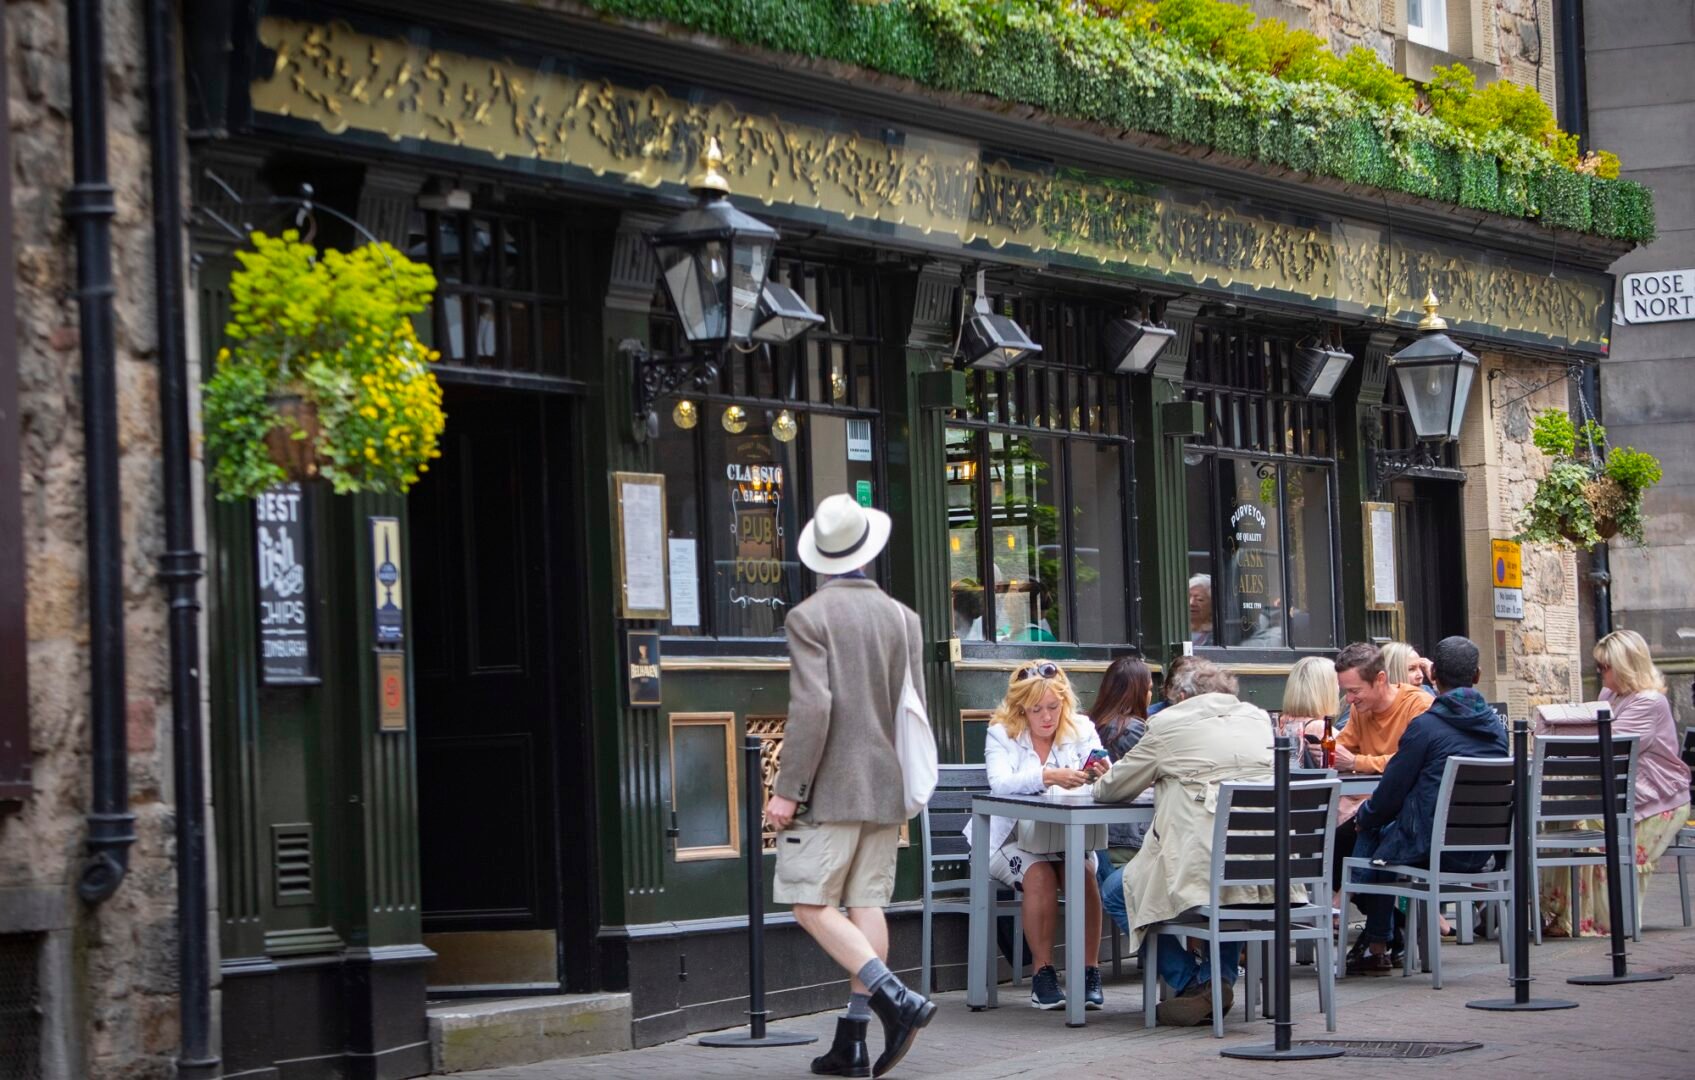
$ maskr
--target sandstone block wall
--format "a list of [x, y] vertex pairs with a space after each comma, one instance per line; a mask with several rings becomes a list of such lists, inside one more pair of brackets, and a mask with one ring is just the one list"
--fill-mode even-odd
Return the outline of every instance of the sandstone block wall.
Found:
[[1522, 551], [1524, 620], [1495, 619], [1490, 541], [1510, 538], [1518, 531], [1520, 516], [1545, 468], [1545, 459], [1529, 440], [1534, 413], [1549, 408], [1567, 409], [1569, 386], [1557, 366], [1504, 354], [1486, 353], [1468, 408], [1460, 442], [1461, 464], [1469, 474], [1465, 488], [1465, 551], [1469, 625], [1483, 655], [1483, 691], [1489, 700], [1508, 702], [1510, 716], [1519, 717], [1538, 704], [1582, 700], [1582, 655], [1579, 638], [1580, 599], [1575, 555], [1560, 548], [1526, 544]]
[[[1425, 0], [1429, 3], [1445, 3], [1449, 43], [1443, 63], [1459, 57], [1481, 70], [1479, 84], [1501, 78], [1536, 87], [1551, 107], [1555, 101], [1555, 69], [1554, 18], [1552, 0]], [[1396, 65], [1396, 38], [1406, 38], [1407, 0], [1245, 0], [1261, 16], [1273, 16], [1327, 39], [1332, 50], [1341, 56], [1357, 45], [1373, 49], [1387, 64]], [[1423, 69], [1411, 68], [1402, 72], [1414, 78], [1424, 78]]]
[[93, 910], [75, 898], [89, 790], [87, 614], [80, 362], [74, 243], [61, 213], [62, 194], [72, 181], [67, 6], [47, 0], [11, 0], [5, 7], [19, 338], [16, 344], [21, 399], [23, 520], [28, 592], [30, 702], [35, 794], [19, 813], [0, 819], [0, 927], [28, 927], [27, 909], [58, 911], [43, 948], [49, 1031], [48, 1075], [133, 1080], [168, 1076], [177, 1040], [172, 810], [165, 602], [153, 575], [162, 538], [144, 48], [139, 3], [109, 0], [104, 4], [111, 175], [118, 211], [113, 227], [127, 654], [127, 711], [131, 793], [138, 840], [131, 852], [129, 876], [113, 899]]

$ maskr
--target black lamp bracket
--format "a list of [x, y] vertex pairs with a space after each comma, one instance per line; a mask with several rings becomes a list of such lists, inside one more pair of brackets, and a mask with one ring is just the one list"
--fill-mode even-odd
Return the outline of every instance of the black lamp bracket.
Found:
[[653, 353], [638, 339], [625, 339], [619, 343], [618, 350], [627, 363], [632, 374], [633, 431], [640, 442], [657, 422], [656, 402], [659, 398], [691, 387], [704, 391], [717, 383], [720, 362], [715, 354], [687, 353], [675, 356]]
[[1413, 472], [1427, 473], [1438, 472], [1445, 474], [1454, 471], [1443, 465], [1438, 449], [1442, 443], [1420, 441], [1415, 446], [1403, 449], [1373, 448], [1370, 453], [1371, 482], [1375, 500], [1382, 500], [1394, 480]]
[[[1567, 363], [1561, 373], [1533, 386], [1528, 386], [1521, 380], [1499, 368], [1491, 368], [1487, 377], [1489, 387], [1491, 411], [1496, 412], [1506, 408], [1564, 380], [1577, 380], [1584, 366], [1580, 363]], [[1496, 401], [1495, 383], [1499, 380], [1510, 383], [1512, 388], [1520, 391], [1517, 395], [1505, 401]]]
[[1419, 440], [1414, 446], [1397, 449], [1383, 447], [1383, 419], [1388, 410], [1378, 405], [1372, 408], [1363, 432], [1365, 456], [1370, 488], [1374, 500], [1381, 501], [1386, 495], [1390, 486], [1396, 479], [1413, 473], [1432, 478], [1464, 480], [1464, 472], [1443, 464], [1440, 448], [1446, 443], [1438, 440]]

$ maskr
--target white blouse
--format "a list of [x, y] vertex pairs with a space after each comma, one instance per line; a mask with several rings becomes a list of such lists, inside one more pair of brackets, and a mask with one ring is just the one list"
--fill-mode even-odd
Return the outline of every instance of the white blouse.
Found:
[[[1045, 768], [1082, 769], [1092, 750], [1104, 749], [1092, 723], [1086, 715], [1074, 714], [1071, 721], [1077, 734], [1073, 739], [1054, 742], [1045, 762], [1037, 756], [1028, 729], [1015, 739], [1008, 736], [1004, 727], [998, 724], [989, 726], [985, 742], [984, 759], [990, 792], [997, 795], [1035, 795], [1046, 791], [1041, 776]], [[991, 818], [990, 831], [991, 850], [998, 850], [1014, 832], [1014, 819], [996, 816]], [[969, 845], [971, 838], [969, 822], [964, 832]]]

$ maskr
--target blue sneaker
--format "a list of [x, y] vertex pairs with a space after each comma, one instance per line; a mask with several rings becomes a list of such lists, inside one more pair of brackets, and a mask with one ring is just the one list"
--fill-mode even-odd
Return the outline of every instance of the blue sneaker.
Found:
[[1036, 971], [1032, 977], [1031, 1006], [1038, 1009], [1053, 1010], [1064, 1007], [1066, 999], [1053, 966], [1048, 964]]
[[1099, 967], [1085, 967], [1085, 1009], [1091, 1011], [1104, 1009], [1104, 994], [1101, 975]]

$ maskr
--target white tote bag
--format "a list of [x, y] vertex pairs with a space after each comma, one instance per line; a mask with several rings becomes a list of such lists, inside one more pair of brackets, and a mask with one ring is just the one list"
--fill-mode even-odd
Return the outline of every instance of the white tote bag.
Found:
[[901, 621], [903, 650], [902, 656], [903, 682], [895, 720], [895, 749], [902, 768], [905, 808], [908, 819], [921, 814], [935, 790], [939, 776], [938, 753], [933, 731], [925, 708], [913, 684], [910, 663], [910, 648], [904, 610], [897, 605], [897, 613]]

